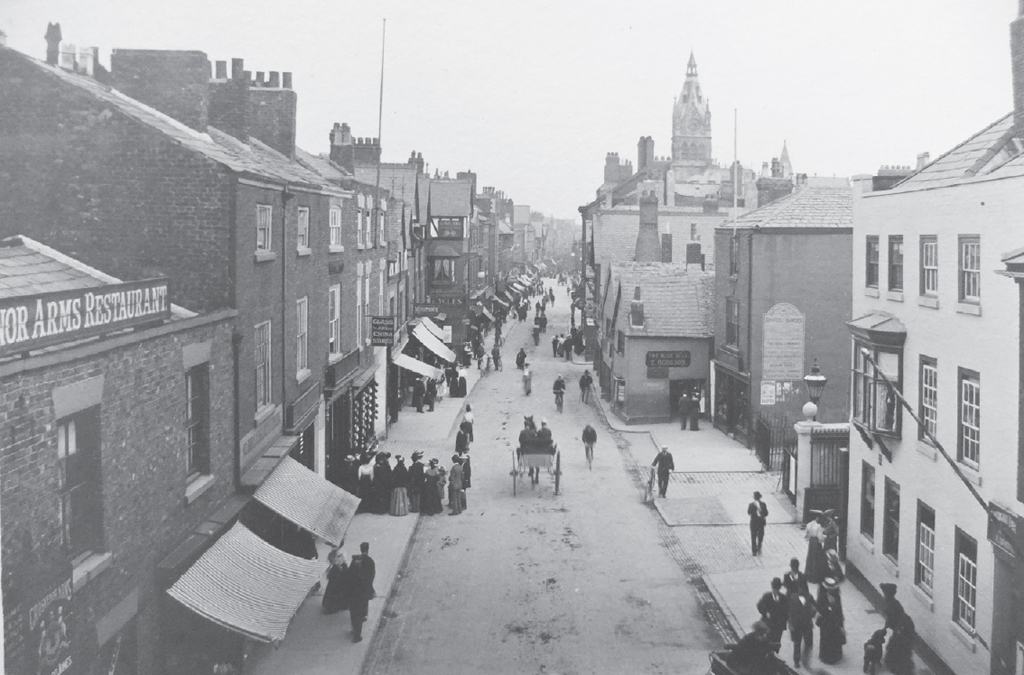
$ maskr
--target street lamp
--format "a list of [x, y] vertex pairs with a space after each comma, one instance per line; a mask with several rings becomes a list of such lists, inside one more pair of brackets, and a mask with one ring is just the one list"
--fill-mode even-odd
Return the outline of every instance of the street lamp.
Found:
[[818, 410], [817, 404], [821, 397], [828, 380], [825, 376], [822, 375], [816, 358], [812, 367], [810, 373], [804, 376], [803, 380], [805, 384], [810, 401], [803, 408], [803, 414], [810, 420], [816, 420], [816, 415]]

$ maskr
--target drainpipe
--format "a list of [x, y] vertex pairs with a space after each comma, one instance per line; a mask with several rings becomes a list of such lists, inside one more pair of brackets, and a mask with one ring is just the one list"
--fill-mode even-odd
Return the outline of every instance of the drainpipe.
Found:
[[281, 391], [282, 413], [286, 405], [287, 375], [286, 345], [287, 341], [287, 315], [289, 304], [288, 290], [286, 282], [287, 256], [287, 206], [289, 202], [295, 195], [289, 191], [289, 187], [286, 183], [281, 190], [282, 211], [281, 222], [281, 284], [282, 314], [281, 327], [282, 335], [280, 353], [281, 351]]
[[[232, 353], [234, 398], [233, 415], [234, 478], [236, 488], [241, 486], [241, 440], [240, 421], [241, 417], [240, 404], [240, 354], [243, 335], [239, 329], [236, 318], [232, 334]], [[238, 256], [237, 243], [237, 195], [239, 187], [236, 175], [231, 175], [229, 187], [229, 207], [228, 230], [229, 240], [228, 253], [229, 295], [228, 302], [230, 307], [237, 310], [237, 260]]]

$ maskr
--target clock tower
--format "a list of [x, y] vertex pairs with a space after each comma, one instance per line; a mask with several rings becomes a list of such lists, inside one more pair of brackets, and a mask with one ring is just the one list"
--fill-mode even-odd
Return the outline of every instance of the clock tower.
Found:
[[686, 77], [681, 94], [675, 100], [673, 111], [672, 154], [672, 167], [678, 178], [701, 174], [711, 163], [711, 117], [708, 100], [704, 96], [699, 83], [695, 58], [691, 51], [687, 67]]

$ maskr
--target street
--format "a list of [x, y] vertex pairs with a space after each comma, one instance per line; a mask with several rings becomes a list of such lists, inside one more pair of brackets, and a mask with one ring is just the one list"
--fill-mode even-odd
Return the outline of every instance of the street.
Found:
[[[548, 310], [549, 323], [538, 347], [533, 347], [529, 323], [505, 327], [509, 338], [502, 352], [506, 370], [483, 377], [468, 399], [475, 413], [475, 440], [471, 451], [473, 471], [467, 511], [457, 516], [423, 516], [369, 652], [365, 674], [477, 672], [540, 673], [698, 673], [707, 669], [707, 654], [722, 642], [705, 620], [694, 589], [669, 550], [657, 512], [641, 502], [626, 456], [616, 445], [625, 443], [602, 420], [596, 408], [580, 402], [578, 380], [584, 368], [551, 356], [550, 339], [556, 332], [569, 332], [569, 309], [564, 287], [554, 285], [556, 301]], [[543, 474], [537, 487], [520, 480], [517, 496], [512, 494], [512, 453], [525, 414], [547, 420], [562, 454], [561, 495], [554, 495], [554, 476]], [[513, 359], [520, 346], [526, 346], [533, 375], [533, 395], [525, 397]], [[579, 435], [587, 422], [599, 430], [593, 469], [588, 471]], [[563, 414], [557, 412], [550, 386], [560, 372], [569, 384]]]

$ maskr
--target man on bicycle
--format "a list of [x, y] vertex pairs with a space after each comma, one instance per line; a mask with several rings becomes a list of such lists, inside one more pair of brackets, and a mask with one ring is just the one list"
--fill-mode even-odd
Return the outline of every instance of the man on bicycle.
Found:
[[562, 410], [563, 399], [566, 386], [564, 381], [562, 375], [558, 375], [553, 385], [553, 391], [559, 412]]
[[596, 430], [591, 425], [587, 424], [584, 428], [582, 434], [582, 440], [585, 446], [586, 457], [589, 464], [592, 460], [593, 456], [593, 448], [596, 443], [597, 437]]

